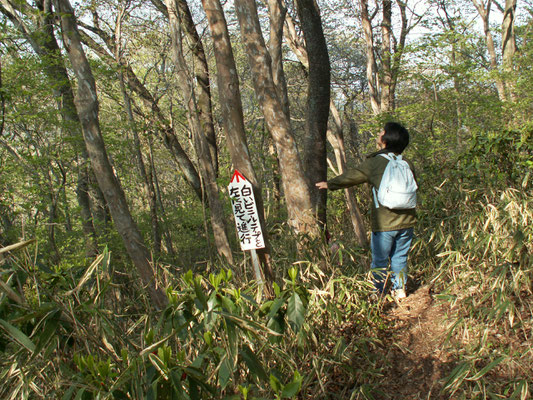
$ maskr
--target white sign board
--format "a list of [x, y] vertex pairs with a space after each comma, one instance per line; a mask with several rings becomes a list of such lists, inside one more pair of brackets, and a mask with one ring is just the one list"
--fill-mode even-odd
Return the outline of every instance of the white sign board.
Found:
[[250, 250], [264, 248], [265, 246], [257, 209], [253, 192], [252, 184], [243, 177], [236, 169], [228, 187], [229, 195], [232, 201], [232, 204], [238, 236], [242, 250]]

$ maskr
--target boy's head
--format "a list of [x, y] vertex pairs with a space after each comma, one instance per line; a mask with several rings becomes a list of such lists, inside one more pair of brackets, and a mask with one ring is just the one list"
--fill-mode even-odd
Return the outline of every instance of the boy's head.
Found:
[[409, 134], [406, 128], [398, 123], [394, 122], [389, 122], [384, 125], [383, 133], [380, 136], [380, 140], [384, 145], [386, 150], [400, 154], [402, 153], [409, 143]]

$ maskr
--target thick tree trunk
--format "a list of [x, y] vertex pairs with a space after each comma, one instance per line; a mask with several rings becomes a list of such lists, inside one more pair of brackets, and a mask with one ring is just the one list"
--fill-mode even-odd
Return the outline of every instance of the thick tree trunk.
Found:
[[304, 161], [306, 174], [310, 186], [312, 204], [320, 224], [325, 228], [326, 224], [326, 207], [327, 191], [316, 189], [314, 183], [327, 180], [327, 165], [326, 158], [327, 130], [330, 102], [330, 65], [328, 51], [323, 31], [319, 8], [315, 0], [297, 0], [296, 5], [306, 45], [309, 66], [307, 102], [305, 128], [306, 136], [304, 144]]
[[[334, 127], [328, 131], [327, 138], [334, 150], [336, 159], [338, 171], [344, 171], [346, 161], [344, 144], [342, 123], [337, 109], [333, 101], [330, 101], [330, 113], [333, 117]], [[366, 237], [366, 231], [360, 211], [357, 205], [353, 189], [346, 189], [345, 194], [347, 205], [350, 215], [355, 233], [359, 244], [364, 247], [368, 245]], [[306, 49], [301, 46], [303, 46], [298, 40], [295, 27], [291, 18], [287, 17], [286, 30], [287, 38], [289, 45], [304, 67], [309, 66]]]
[[251, 0], [236, 0], [235, 5], [241, 31], [241, 36], [245, 46], [252, 72], [255, 92], [265, 118], [266, 123], [275, 143], [280, 163], [280, 168], [290, 224], [296, 232], [318, 235], [318, 227], [312, 204], [309, 186], [303, 170], [297, 147], [291, 130], [289, 121], [286, 117], [273, 80], [271, 67], [272, 63], [262, 35], [255, 2]]
[[219, 0], [201, 0], [206, 13], [214, 44], [214, 52], [217, 69], [217, 79], [224, 129], [226, 136], [228, 149], [234, 168], [241, 172], [252, 185], [266, 247], [257, 251], [261, 262], [263, 277], [269, 285], [274, 281], [274, 274], [270, 262], [268, 234], [266, 229], [264, 213], [264, 205], [261, 191], [261, 187], [252, 164], [247, 143], [239, 85], [236, 67], [226, 22], [222, 7]]
[[72, 7], [68, 0], [53, 0], [60, 18], [64, 44], [78, 82], [78, 89], [76, 105], [82, 126], [85, 141], [90, 159], [97, 179], [106, 199], [115, 225], [122, 238], [127, 251], [137, 269], [142, 281], [143, 285], [147, 290], [154, 305], [159, 308], [164, 307], [167, 301], [164, 292], [156, 286], [156, 278], [150, 260], [150, 255], [141, 235], [130, 213], [124, 193], [117, 180], [109, 161], [101, 133], [98, 118], [98, 104], [95, 81], [85, 54], [83, 50]]
[[202, 131], [202, 125], [200, 121], [198, 107], [192, 82], [187, 72], [187, 65], [183, 53], [182, 43], [178, 10], [177, 0], [166, 0], [167, 7], [169, 18], [169, 25], [172, 44], [172, 57], [176, 67], [176, 71], [178, 75], [178, 80], [187, 107], [189, 127], [193, 135], [193, 139], [197, 153], [201, 174], [204, 180], [204, 185], [209, 203], [209, 208], [211, 215], [211, 223], [214, 235], [214, 238], [218, 253], [225, 258], [231, 264], [233, 264], [233, 258], [227, 235], [227, 231], [224, 223], [225, 219], [222, 204], [219, 197], [219, 192], [216, 180], [216, 176], [206, 138]]

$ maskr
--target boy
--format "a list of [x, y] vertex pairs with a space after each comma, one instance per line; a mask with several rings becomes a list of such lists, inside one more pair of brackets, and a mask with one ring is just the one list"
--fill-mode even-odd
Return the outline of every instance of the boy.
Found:
[[[371, 240], [372, 262], [372, 269], [375, 287], [379, 294], [383, 294], [385, 288], [387, 271], [390, 263], [393, 298], [398, 300], [406, 297], [405, 286], [407, 274], [407, 258], [413, 238], [413, 227], [416, 222], [416, 214], [415, 209], [390, 209], [380, 205], [374, 195], [374, 199], [371, 211], [371, 221], [372, 233]], [[336, 190], [367, 182], [377, 191], [380, 185], [383, 174], [388, 163], [388, 159], [379, 155], [391, 153], [398, 155], [402, 153], [409, 143], [409, 134], [406, 128], [396, 122], [387, 122], [377, 138], [378, 151], [371, 154], [357, 167], [325, 182], [319, 182], [315, 185], [320, 189]], [[409, 165], [414, 175], [414, 168], [411, 162], [404, 159]]]

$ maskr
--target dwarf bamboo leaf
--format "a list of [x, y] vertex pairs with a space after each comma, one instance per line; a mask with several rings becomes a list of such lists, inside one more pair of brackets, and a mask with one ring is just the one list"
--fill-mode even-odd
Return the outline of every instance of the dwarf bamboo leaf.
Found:
[[467, 380], [472, 381], [476, 381], [478, 380], [504, 360], [506, 359], [505, 355], [497, 358], [483, 368], [472, 377], [471, 378], [467, 378]]
[[57, 318], [61, 312], [59, 309], [57, 309], [50, 312], [46, 317], [46, 321], [44, 325], [44, 329], [38, 337], [37, 344], [33, 354], [32, 359], [37, 356], [48, 343], [52, 337], [56, 333], [59, 323], [59, 319]]
[[263, 366], [255, 354], [248, 345], [244, 345], [240, 352], [242, 358], [248, 367], [251, 373], [255, 376], [264, 381], [268, 381], [268, 376]]
[[0, 325], [8, 334], [11, 338], [20, 344], [28, 350], [33, 353], [35, 350], [35, 345], [30, 339], [30, 338], [17, 328], [10, 324], [6, 321], [0, 318]]

